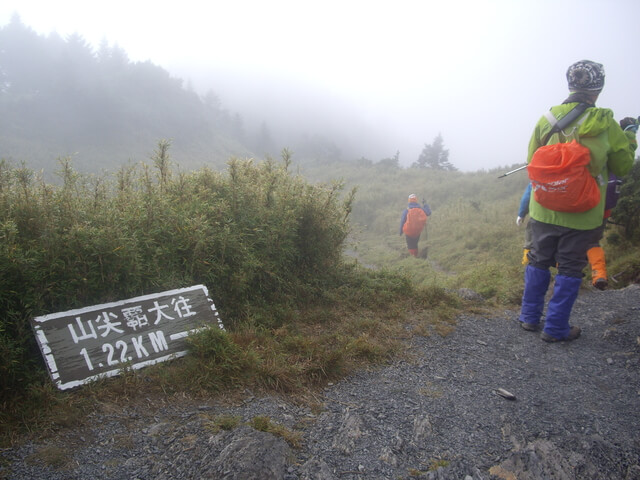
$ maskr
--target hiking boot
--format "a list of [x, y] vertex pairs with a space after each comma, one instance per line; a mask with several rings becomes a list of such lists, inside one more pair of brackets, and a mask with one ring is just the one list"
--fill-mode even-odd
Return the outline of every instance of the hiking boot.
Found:
[[541, 333], [541, 338], [543, 341], [551, 343], [563, 341], [571, 341], [576, 339], [580, 336], [581, 332], [580, 328], [575, 326], [571, 326], [568, 334], [565, 338], [559, 339], [552, 336], [544, 332]]
[[593, 284], [594, 287], [599, 290], [604, 290], [606, 289], [608, 285], [608, 281], [604, 278], [598, 278]]
[[520, 324], [521, 328], [527, 331], [530, 331], [535, 332], [539, 330], [540, 330], [540, 324], [529, 323], [525, 322], [520, 322]]

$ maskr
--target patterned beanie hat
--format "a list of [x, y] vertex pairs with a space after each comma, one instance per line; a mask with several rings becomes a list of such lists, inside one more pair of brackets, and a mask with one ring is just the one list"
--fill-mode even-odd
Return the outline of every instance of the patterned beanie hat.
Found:
[[566, 74], [569, 90], [573, 92], [580, 92], [599, 93], [602, 89], [604, 85], [605, 75], [603, 65], [598, 63], [587, 60], [582, 60], [571, 65], [568, 69]]
[[414, 194], [410, 194], [408, 198], [408, 202], [411, 203], [417, 203], [418, 201], [417, 196]]

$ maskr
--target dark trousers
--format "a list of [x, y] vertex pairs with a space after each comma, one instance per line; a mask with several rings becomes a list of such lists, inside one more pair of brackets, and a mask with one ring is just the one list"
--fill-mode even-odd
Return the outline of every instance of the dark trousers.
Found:
[[604, 235], [604, 231], [606, 226], [607, 220], [605, 219], [600, 227], [598, 227], [590, 232], [594, 233], [593, 234], [591, 240], [589, 244], [589, 248], [596, 247], [598, 247]]
[[544, 269], [557, 265], [559, 275], [571, 277], [582, 278], [584, 269], [588, 263], [586, 252], [593, 240], [595, 234], [594, 230], [577, 230], [566, 227], [544, 223], [530, 218], [532, 237], [532, 248], [528, 255], [530, 265], [537, 268]]
[[414, 249], [418, 249], [418, 243], [420, 238], [420, 234], [416, 237], [411, 237], [407, 235], [405, 235], [406, 239], [407, 247], [410, 250]]

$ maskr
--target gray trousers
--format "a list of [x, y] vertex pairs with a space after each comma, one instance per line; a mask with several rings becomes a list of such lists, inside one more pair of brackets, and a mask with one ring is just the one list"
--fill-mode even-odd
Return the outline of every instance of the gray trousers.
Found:
[[582, 278], [584, 268], [588, 265], [587, 251], [593, 241], [597, 229], [589, 230], [578, 230], [556, 225], [540, 222], [530, 218], [532, 241], [531, 249], [528, 255], [529, 265], [537, 268], [544, 269], [557, 265], [559, 274], [571, 277]]

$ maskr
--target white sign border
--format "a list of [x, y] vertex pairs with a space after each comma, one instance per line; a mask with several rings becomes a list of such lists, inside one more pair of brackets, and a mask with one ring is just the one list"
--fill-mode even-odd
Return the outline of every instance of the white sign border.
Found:
[[[77, 309], [49, 314], [33, 318], [33, 326], [41, 352], [47, 364], [51, 378], [59, 390], [64, 390], [74, 388], [94, 381], [119, 375], [128, 368], [135, 370], [172, 359], [183, 357], [189, 352], [185, 351], [175, 352], [165, 356], [132, 364], [78, 380], [63, 383], [58, 380], [60, 376], [55, 359], [44, 332], [39, 324], [62, 317], [77, 316], [100, 309], [106, 309], [118, 307], [163, 296], [173, 296], [183, 293], [201, 289], [211, 303], [211, 307], [217, 319], [217, 325], [222, 331], [224, 328], [214, 304], [210, 299], [208, 289], [204, 284], [161, 292], [103, 304], [94, 305]], [[181, 338], [214, 327], [210, 326], [173, 334], [172, 339]]]

